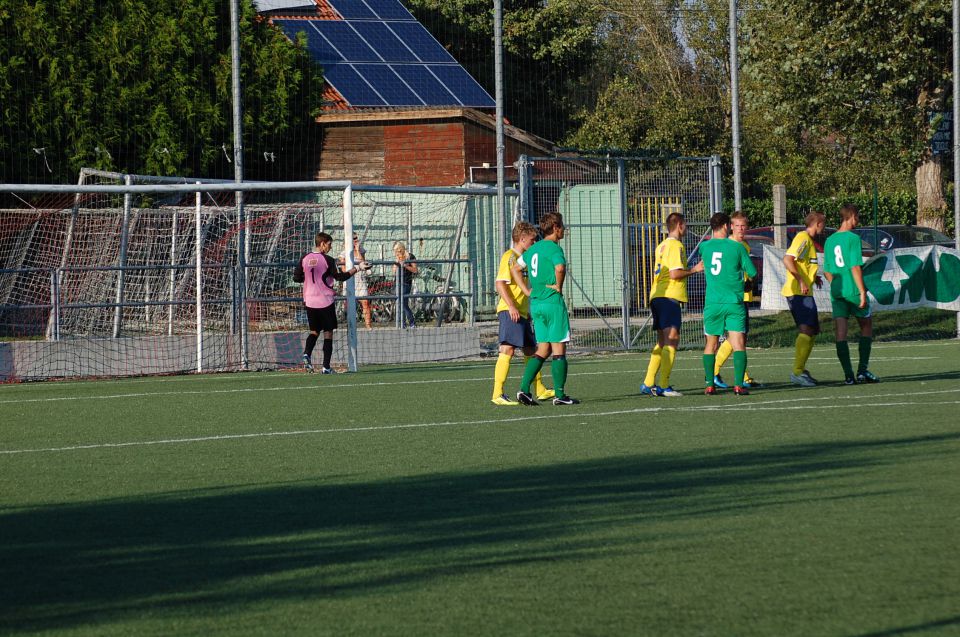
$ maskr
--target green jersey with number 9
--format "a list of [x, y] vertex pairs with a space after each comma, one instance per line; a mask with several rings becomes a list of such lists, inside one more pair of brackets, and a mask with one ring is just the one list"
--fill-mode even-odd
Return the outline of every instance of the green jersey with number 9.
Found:
[[527, 269], [531, 290], [530, 300], [536, 302], [548, 302], [563, 303], [562, 295], [555, 290], [545, 286], [557, 284], [555, 266], [566, 264], [565, 257], [562, 249], [556, 242], [544, 239], [536, 242], [524, 252], [518, 260], [519, 264]]
[[751, 278], [755, 277], [757, 272], [745, 247], [739, 242], [729, 238], [713, 238], [700, 245], [699, 251], [704, 262], [704, 270], [706, 281], [706, 293], [705, 300], [706, 304], [719, 303], [742, 303], [744, 295], [744, 275]]
[[824, 271], [833, 275], [833, 279], [830, 286], [830, 294], [832, 298], [842, 298], [859, 302], [859, 290], [853, 277], [852, 268], [863, 265], [862, 250], [862, 242], [858, 235], [849, 231], [840, 231], [831, 235], [826, 241], [824, 247]]

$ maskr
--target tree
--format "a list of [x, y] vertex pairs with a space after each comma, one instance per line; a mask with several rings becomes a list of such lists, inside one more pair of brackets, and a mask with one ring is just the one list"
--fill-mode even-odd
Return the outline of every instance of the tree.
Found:
[[748, 16], [742, 53], [744, 73], [752, 79], [747, 97], [756, 108], [766, 109], [779, 134], [798, 140], [821, 153], [831, 152], [844, 162], [873, 166], [880, 170], [903, 167], [913, 172], [917, 191], [917, 223], [943, 229], [946, 204], [943, 192], [942, 158], [930, 149], [931, 130], [946, 107], [946, 92], [950, 85], [949, 27], [950, 3], [945, 0], [873, 0], [857, 3], [838, 0], [785, 0], [775, 3], [764, 1], [765, 8]]
[[[78, 169], [84, 166], [137, 173], [231, 178], [232, 109], [228, 3], [211, 0], [110, 0], [102, 3], [77, 0], [0, 0], [0, 59], [0, 89], [3, 95], [0, 146], [0, 178], [9, 182], [75, 181]], [[258, 18], [250, 2], [243, 3], [241, 26], [245, 164], [248, 178], [284, 175], [317, 150], [309, 147], [316, 136], [312, 115], [319, 111], [322, 84], [321, 73], [303, 49]]]
[[592, 0], [596, 12], [603, 16], [598, 30], [602, 51], [595, 72], [601, 83], [597, 101], [576, 113], [581, 126], [570, 138], [571, 143], [583, 148], [660, 149], [689, 154], [729, 154], [729, 98], [726, 68], [722, 55], [726, 50], [726, 36], [712, 17], [718, 10], [713, 1], [689, 2], [664, 2], [657, 0]]

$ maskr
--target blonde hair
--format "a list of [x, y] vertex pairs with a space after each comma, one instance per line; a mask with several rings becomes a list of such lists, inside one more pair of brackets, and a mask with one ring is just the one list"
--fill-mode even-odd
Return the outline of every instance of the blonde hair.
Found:
[[398, 240], [393, 246], [393, 250], [395, 255], [403, 254], [406, 255], [407, 253], [406, 247], [404, 243]]
[[512, 239], [516, 244], [525, 236], [536, 236], [538, 232], [536, 228], [531, 224], [524, 221], [519, 221], [514, 227], [512, 231]]

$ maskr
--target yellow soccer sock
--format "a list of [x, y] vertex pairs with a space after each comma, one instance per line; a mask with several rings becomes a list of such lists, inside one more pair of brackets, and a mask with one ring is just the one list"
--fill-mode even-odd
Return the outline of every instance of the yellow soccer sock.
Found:
[[496, 399], [504, 394], [504, 385], [508, 376], [512, 357], [511, 355], [500, 353], [497, 360], [495, 368], [495, 380], [493, 394], [492, 398]]
[[661, 382], [663, 387], [670, 387], [670, 377], [675, 360], [676, 350], [673, 346], [667, 346], [663, 348], [661, 355]]
[[732, 345], [730, 344], [729, 340], [724, 340], [717, 350], [714, 375], [719, 375], [720, 370], [731, 355], [733, 351]]
[[795, 356], [793, 374], [798, 376], [803, 373], [808, 359], [811, 354], [814, 342], [814, 337], [801, 333], [797, 337], [795, 347]]
[[661, 356], [662, 350], [660, 345], [656, 345], [651, 352], [651, 356], [644, 382], [645, 385], [652, 387], [656, 382], [656, 377], [661, 365]]

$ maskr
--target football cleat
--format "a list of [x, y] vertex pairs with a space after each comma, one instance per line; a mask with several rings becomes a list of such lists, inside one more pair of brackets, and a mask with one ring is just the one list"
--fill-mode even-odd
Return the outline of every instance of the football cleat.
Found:
[[660, 396], [669, 397], [682, 397], [683, 395], [682, 393], [676, 390], [671, 386], [665, 387], [667, 388], [662, 388]]
[[537, 401], [544, 401], [552, 399], [556, 397], [555, 391], [552, 389], [546, 389], [545, 391], [537, 395]]
[[755, 379], [744, 379], [743, 387], [750, 389], [759, 389], [763, 388], [763, 384]]
[[843, 381], [845, 385], [853, 385], [857, 384], [857, 380], [852, 377], [848, 377]]
[[813, 382], [815, 384], [819, 384], [819, 381], [813, 377], [812, 376], [807, 370], [803, 370], [802, 374], [801, 375], [805, 377], [809, 380]]
[[520, 404], [528, 406], [535, 406], [539, 404], [532, 396], [531, 394], [521, 391], [517, 393], [517, 400]]
[[640, 389], [640, 395], [646, 395], [655, 397], [662, 396], [662, 390], [658, 385], [649, 386], [645, 384], [641, 384]]
[[314, 368], [311, 363], [310, 358], [306, 353], [302, 357], [302, 364], [304, 368], [307, 372], [314, 372]]
[[556, 406], [571, 405], [580, 404], [580, 400], [567, 396], [563, 396], [561, 397], [557, 397], [553, 399], [553, 404]]
[[323, 367], [320, 373], [324, 375], [330, 375], [338, 373], [334, 370], [335, 369], [324, 367]]
[[880, 379], [868, 370], [863, 371], [858, 373], [857, 378], [857, 383], [876, 383], [880, 382]]
[[714, 387], [721, 389], [728, 389], [729, 385], [725, 383], [722, 379], [720, 375], [715, 375], [713, 381]]
[[710, 396], [714, 396], [718, 395], [718, 392], [716, 387], [712, 385], [705, 387], [704, 393], [705, 395]]
[[516, 406], [520, 404], [516, 401], [512, 400], [505, 395], [501, 395], [492, 399], [492, 403], [496, 405], [503, 406]]
[[734, 386], [734, 394], [737, 396], [746, 396], [750, 394], [749, 390], [745, 387], [741, 386]]
[[791, 383], [803, 387], [814, 387], [818, 384], [810, 378], [802, 374], [798, 375], [794, 374], [790, 374], [790, 379]]

